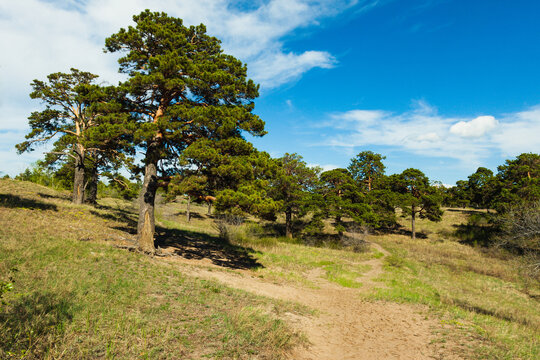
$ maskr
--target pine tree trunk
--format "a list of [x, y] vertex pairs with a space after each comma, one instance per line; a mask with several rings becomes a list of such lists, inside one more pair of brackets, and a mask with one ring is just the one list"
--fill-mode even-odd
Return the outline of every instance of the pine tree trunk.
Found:
[[140, 195], [138, 200], [139, 204], [139, 216], [137, 234], [138, 232], [138, 246], [139, 250], [149, 253], [154, 253], [155, 250], [154, 245], [155, 221], [154, 212], [155, 199], [157, 188], [157, 166], [158, 160], [157, 143], [153, 143], [148, 145], [145, 162], [145, 171], [143, 183]]
[[85, 176], [84, 159], [84, 155], [80, 153], [76, 153], [75, 165], [74, 174], [74, 182], [72, 199], [73, 203], [78, 204], [82, 204], [84, 200], [84, 181]]
[[212, 207], [212, 203], [209, 199], [208, 204], [208, 208], [207, 215], [211, 215]]
[[416, 207], [412, 206], [411, 223], [412, 235], [412, 239], [415, 240], [415, 208]]
[[190, 212], [191, 198], [192, 197], [188, 195], [187, 200], [186, 217], [187, 222], [190, 222], [191, 215]]
[[292, 239], [293, 236], [292, 231], [292, 213], [291, 209], [287, 209], [285, 212], [285, 219], [286, 225], [285, 223], [286, 231], [286, 237], [290, 239]]
[[94, 165], [89, 169], [88, 178], [88, 183], [86, 189], [86, 198], [85, 202], [93, 205], [97, 204], [98, 177], [97, 167], [98, 166]]

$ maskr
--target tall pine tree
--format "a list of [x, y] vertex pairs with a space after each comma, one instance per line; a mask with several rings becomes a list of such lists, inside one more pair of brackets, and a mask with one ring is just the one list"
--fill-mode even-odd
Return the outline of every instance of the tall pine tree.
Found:
[[106, 50], [110, 52], [121, 52], [125, 55], [119, 59], [120, 71], [129, 75], [129, 79], [120, 85], [126, 92], [126, 106], [138, 128], [134, 135], [135, 144], [144, 151], [144, 179], [139, 199], [138, 246], [142, 251], [154, 252], [154, 234], [155, 230], [154, 209], [155, 196], [160, 176], [170, 175], [170, 170], [186, 147], [201, 138], [225, 138], [239, 135], [243, 130], [255, 135], [264, 135], [264, 122], [252, 113], [254, 106], [253, 101], [258, 95], [258, 85], [247, 78], [245, 65], [233, 57], [223, 53], [218, 39], [207, 35], [205, 25], [185, 27], [181, 19], [170, 17], [166, 14], [147, 10], [133, 17], [135, 25], [119, 31], [105, 40]]

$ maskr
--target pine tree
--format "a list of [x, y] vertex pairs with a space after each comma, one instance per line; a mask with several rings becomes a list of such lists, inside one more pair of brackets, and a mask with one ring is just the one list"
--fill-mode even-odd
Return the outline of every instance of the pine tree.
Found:
[[[215, 201], [216, 211], [237, 216], [243, 216], [250, 214], [268, 220], [274, 220], [280, 204], [270, 196], [271, 184], [278, 169], [278, 163], [266, 153], [257, 151], [253, 145], [238, 135], [224, 139], [201, 139], [188, 147], [181, 156], [183, 167], [184, 180], [198, 198], [205, 198], [212, 197]], [[205, 184], [201, 183], [200, 179], [205, 179]]]
[[[318, 200], [323, 207], [326, 217], [333, 217], [335, 220], [334, 226], [339, 235], [342, 236], [345, 230], [345, 224], [343, 220], [344, 217], [349, 217], [356, 223], [360, 225], [372, 224], [374, 219], [374, 214], [369, 204], [367, 204], [365, 195], [360, 191], [348, 170], [340, 168], [338, 169], [330, 170], [322, 173], [320, 177], [320, 188], [317, 190], [321, 195]], [[319, 217], [315, 216], [316, 220]]]
[[401, 174], [392, 176], [390, 181], [395, 191], [400, 194], [399, 202], [404, 215], [411, 215], [411, 236], [414, 241], [416, 234], [415, 223], [416, 217], [426, 218], [432, 221], [441, 221], [443, 212], [440, 207], [442, 199], [436, 190], [430, 184], [427, 176], [417, 169], [410, 168], [403, 171]]
[[382, 162], [386, 157], [371, 151], [363, 151], [356, 155], [356, 157], [352, 159], [350, 164], [347, 168], [354, 180], [360, 184], [364, 184], [368, 192], [373, 189], [373, 184], [384, 175], [385, 167]]
[[524, 153], [511, 160], [506, 160], [505, 164], [498, 167], [498, 173], [492, 187], [496, 188], [494, 191], [493, 202], [495, 209], [499, 212], [506, 212], [517, 206], [527, 206], [540, 200], [540, 155], [532, 153]]
[[126, 93], [126, 108], [139, 128], [134, 133], [135, 145], [144, 151], [144, 179], [139, 199], [138, 246], [142, 251], [154, 252], [154, 234], [155, 230], [154, 207], [155, 196], [161, 175], [169, 175], [179, 156], [189, 145], [201, 138], [220, 139], [239, 135], [242, 130], [257, 135], [264, 135], [264, 122], [252, 113], [254, 106], [253, 101], [258, 95], [258, 86], [246, 77], [247, 67], [232, 56], [223, 53], [218, 39], [207, 35], [205, 25], [185, 27], [181, 19], [170, 17], [166, 14], [147, 10], [133, 17], [135, 25], [120, 31], [106, 39], [106, 50], [110, 52], [121, 52], [125, 55], [119, 59], [120, 71], [129, 75], [129, 79], [120, 85]]
[[[32, 151], [35, 145], [57, 138], [53, 151], [49, 153], [48, 164], [55, 159], [64, 159], [69, 156], [73, 162], [73, 202], [77, 204], [83, 203], [84, 199], [85, 178], [87, 170], [86, 165], [88, 154], [102, 146], [104, 130], [111, 119], [117, 119], [113, 110], [119, 106], [111, 100], [115, 91], [113, 87], [104, 87], [95, 83], [98, 76], [72, 68], [70, 73], [55, 73], [48, 75], [47, 81], [34, 80], [31, 85], [34, 91], [29, 96], [34, 99], [40, 99], [45, 105], [45, 109], [41, 111], [34, 111], [29, 118], [29, 124], [32, 130], [26, 137], [27, 141], [16, 145], [19, 152]], [[106, 142], [115, 137], [110, 133], [106, 133]], [[124, 134], [124, 128], [115, 128]]]
[[287, 238], [292, 238], [293, 232], [293, 216], [305, 212], [306, 205], [310, 198], [310, 192], [314, 190], [317, 184], [319, 169], [308, 167], [300, 155], [286, 153], [282, 158], [278, 159], [279, 166], [271, 183], [271, 193], [273, 198], [281, 204], [281, 212], [285, 214], [285, 230]]
[[387, 178], [385, 175], [385, 166], [382, 162], [386, 157], [371, 151], [363, 151], [356, 155], [351, 161], [347, 169], [355, 181], [359, 189], [365, 196], [365, 200], [371, 207], [373, 211], [373, 220], [369, 225], [375, 228], [388, 228], [395, 227], [397, 224], [395, 213], [395, 198], [394, 194], [388, 186]]
[[468, 185], [469, 193], [471, 197], [470, 200], [473, 205], [480, 208], [489, 209], [493, 195], [494, 189], [493, 183], [494, 179], [493, 173], [491, 170], [484, 167], [479, 167], [475, 173], [471, 174], [468, 178]]

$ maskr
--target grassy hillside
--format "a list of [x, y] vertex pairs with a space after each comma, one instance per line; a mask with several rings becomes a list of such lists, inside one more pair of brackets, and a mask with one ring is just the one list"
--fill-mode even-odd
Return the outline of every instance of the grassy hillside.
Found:
[[[402, 230], [393, 234], [371, 235], [367, 239], [383, 247], [339, 249], [330, 244], [326, 247], [309, 247], [278, 236], [274, 224], [250, 222], [226, 228], [228, 242], [218, 237], [219, 229], [203, 207], [195, 206], [192, 222], [186, 223], [183, 203], [158, 204], [156, 241], [162, 255], [152, 258], [132, 251], [136, 212], [132, 203], [115, 199], [102, 199], [98, 208], [70, 205], [68, 194], [25, 182], [0, 180], [0, 281], [12, 274], [15, 288], [4, 297], [8, 304], [0, 312], [0, 340], [0, 358], [217, 358], [283, 358], [292, 347], [306, 341], [288, 326], [283, 313], [310, 314], [310, 310], [295, 304], [272, 300], [229, 288], [216, 282], [187, 276], [180, 265], [167, 259], [188, 259], [190, 266], [204, 267], [213, 271], [240, 271], [262, 281], [316, 290], [321, 280], [356, 291], [365, 300], [423, 304], [445, 329], [435, 335], [441, 347], [451, 343], [459, 345], [460, 357], [490, 359], [535, 359], [540, 357], [540, 291], [537, 280], [525, 277], [521, 260], [509, 254], [460, 242], [454, 233], [469, 215], [467, 211], [448, 209], [441, 223], [418, 221], [419, 237], [414, 242], [407, 236], [408, 222], [404, 219]], [[368, 283], [364, 275], [373, 270], [373, 261], [384, 262], [383, 271]]]
[[[266, 299], [228, 288], [218, 283], [187, 277], [165, 262], [112, 246], [130, 246], [131, 235], [125, 231], [133, 215], [127, 210], [130, 204], [113, 200], [98, 209], [86, 206], [71, 206], [67, 195], [31, 183], [0, 180], [0, 277], [14, 276], [14, 289], [5, 296], [7, 304], [0, 313], [0, 358], [50, 359], [63, 358], [119, 358], [128, 359], [141, 358], [164, 359], [195, 358], [248, 358], [255, 355], [262, 359], [278, 358], [301, 338], [278, 319], [278, 313], [303, 311], [300, 307]], [[249, 253], [230, 245], [230, 251], [250, 259]]]
[[[410, 218], [401, 219], [402, 228], [394, 234], [369, 235], [368, 240], [381, 245], [391, 254], [384, 258], [385, 270], [376, 280], [379, 284], [368, 293], [367, 299], [427, 305], [442, 323], [451, 325], [453, 330], [439, 334], [439, 342], [453, 341], [463, 344], [467, 351], [460, 356], [475, 358], [502, 359], [536, 359], [540, 357], [540, 279], [527, 276], [527, 264], [520, 258], [503, 251], [478, 245], [482, 239], [473, 239], [478, 232], [465, 226], [470, 215], [481, 211], [468, 209], [446, 209], [442, 222], [435, 223], [427, 220], [417, 220], [418, 238], [412, 242], [409, 231]], [[359, 253], [337, 249], [308, 247], [279, 237], [264, 225], [246, 224], [236, 228], [232, 237], [233, 243], [245, 245], [257, 250], [253, 255], [262, 266], [254, 270], [259, 277], [275, 282], [286, 282], [308, 286], [316, 286], [307, 274], [318, 269], [324, 278], [346, 287], [363, 287], [361, 276], [370, 268], [360, 262], [384, 256], [373, 248]], [[185, 223], [183, 210], [171, 203], [161, 207], [160, 218], [169, 224], [180, 227], [193, 226], [215, 234], [217, 230], [211, 224], [205, 215], [207, 209], [200, 207], [196, 222]], [[472, 234], [463, 234], [463, 229], [470, 229]]]

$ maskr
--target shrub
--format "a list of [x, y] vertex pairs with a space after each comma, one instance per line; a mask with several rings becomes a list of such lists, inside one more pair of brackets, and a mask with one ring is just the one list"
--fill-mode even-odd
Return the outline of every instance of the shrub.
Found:
[[526, 206], [513, 208], [505, 214], [498, 216], [497, 220], [500, 231], [498, 238], [498, 245], [505, 248], [515, 251], [523, 255], [523, 260], [524, 264], [520, 272], [523, 278], [539, 280], [540, 274], [540, 202], [536, 202]]

